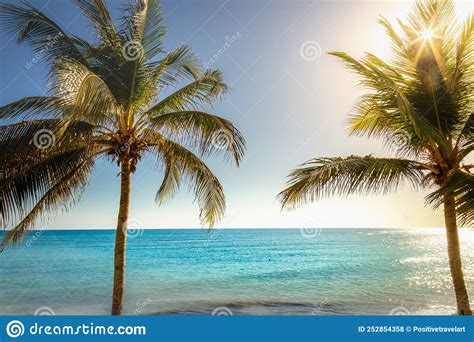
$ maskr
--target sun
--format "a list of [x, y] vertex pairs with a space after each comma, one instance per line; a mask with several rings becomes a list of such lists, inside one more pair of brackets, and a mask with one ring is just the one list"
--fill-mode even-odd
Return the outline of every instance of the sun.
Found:
[[433, 31], [430, 29], [426, 29], [420, 33], [420, 36], [425, 40], [431, 40], [433, 36]]

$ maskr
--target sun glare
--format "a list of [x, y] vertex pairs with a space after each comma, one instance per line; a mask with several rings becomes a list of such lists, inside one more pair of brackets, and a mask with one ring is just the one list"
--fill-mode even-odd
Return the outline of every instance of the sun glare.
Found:
[[425, 30], [420, 33], [422, 34], [420, 34], [423, 39], [427, 40], [431, 40], [431, 39], [433, 36], [433, 31], [430, 29], [425, 29]]

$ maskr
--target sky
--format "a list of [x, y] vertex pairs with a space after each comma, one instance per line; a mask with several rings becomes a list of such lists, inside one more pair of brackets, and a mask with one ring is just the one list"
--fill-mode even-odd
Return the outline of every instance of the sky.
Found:
[[[286, 174], [299, 164], [314, 157], [344, 156], [354, 154], [362, 155], [391, 156], [391, 152], [380, 141], [347, 136], [347, 119], [362, 90], [355, 87], [355, 78], [327, 51], [343, 51], [360, 58], [365, 50], [385, 59], [389, 56], [389, 42], [377, 20], [380, 14], [392, 21], [396, 17], [404, 17], [410, 6], [410, 2], [364, 1], [345, 1], [329, 2], [265, 0], [175, 0], [161, 2], [168, 33], [164, 46], [169, 50], [188, 43], [200, 57], [203, 64], [222, 70], [230, 91], [223, 100], [213, 106], [212, 112], [231, 120], [241, 131], [247, 141], [247, 151], [240, 169], [219, 159], [208, 159], [208, 164], [223, 184], [227, 201], [227, 217], [217, 226], [226, 228], [309, 227], [331, 227], [402, 228], [443, 226], [442, 213], [424, 205], [425, 192], [417, 192], [405, 185], [395, 194], [324, 199], [291, 212], [281, 210], [275, 196], [284, 188]], [[184, 185], [172, 200], [159, 207], [153, 200], [163, 175], [145, 160], [133, 176], [130, 219], [142, 228], [199, 228], [199, 211], [191, 193]], [[53, 229], [115, 228], [120, 189], [117, 165], [99, 161], [88, 188], [71, 212], [57, 214], [52, 222], [38, 224]], [[25, 96], [46, 94], [45, 63], [40, 60], [32, 63], [34, 53], [26, 46], [19, 46], [12, 37], [0, 31], [0, 106]], [[30, 0], [33, 4], [50, 16], [67, 31], [88, 38], [93, 38], [91, 29], [70, 0]], [[464, 18], [473, 7], [472, 2], [457, 2], [458, 17]], [[109, 1], [113, 16], [117, 18], [121, 0]]]

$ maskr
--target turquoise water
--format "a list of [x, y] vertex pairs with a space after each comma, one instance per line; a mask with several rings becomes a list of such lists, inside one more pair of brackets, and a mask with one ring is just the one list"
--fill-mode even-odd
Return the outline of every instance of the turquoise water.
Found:
[[[127, 271], [124, 314], [211, 314], [215, 309], [236, 314], [264, 315], [285, 314], [293, 315], [382, 314], [407, 310], [413, 314], [452, 314], [455, 304], [447, 261], [443, 230], [422, 229], [410, 230], [338, 229], [323, 229], [312, 235], [304, 234], [298, 229], [224, 229], [208, 232], [204, 230], [152, 230], [136, 231], [129, 236], [127, 251]], [[32, 314], [39, 308], [59, 314], [108, 314], [111, 300], [113, 261], [114, 231], [96, 230], [32, 232], [22, 247], [5, 250], [0, 256], [0, 314]], [[474, 232], [464, 229], [461, 235], [465, 274], [472, 300], [474, 296]]]

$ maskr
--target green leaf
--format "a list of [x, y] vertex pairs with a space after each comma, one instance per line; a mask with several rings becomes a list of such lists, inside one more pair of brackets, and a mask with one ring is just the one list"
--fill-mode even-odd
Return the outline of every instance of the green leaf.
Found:
[[356, 156], [350, 156], [345, 158], [317, 158], [302, 164], [300, 168], [294, 170], [290, 173], [286, 188], [278, 196], [283, 208], [294, 208], [325, 197], [336, 195], [345, 196], [353, 194], [384, 193], [395, 189], [404, 181], [408, 181], [415, 189], [422, 184], [424, 177], [422, 169], [418, 163], [410, 160], [389, 158], [376, 158], [369, 156], [362, 157]]

